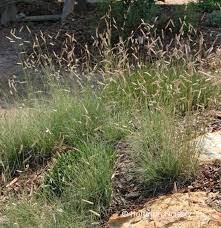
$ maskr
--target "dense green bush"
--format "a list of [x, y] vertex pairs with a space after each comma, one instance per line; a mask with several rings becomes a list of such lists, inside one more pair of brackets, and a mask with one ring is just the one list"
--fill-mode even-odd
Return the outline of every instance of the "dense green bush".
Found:
[[137, 0], [128, 2], [122, 1], [106, 1], [100, 4], [100, 8], [101, 12], [103, 15], [109, 11], [109, 13], [114, 22], [114, 23], [117, 27], [118, 32], [119, 34], [117, 35], [130, 35], [132, 31], [134, 31], [141, 24], [142, 20], [146, 22], [150, 22], [154, 20], [157, 15], [158, 8], [155, 5], [154, 0]]
[[[178, 33], [182, 28], [185, 32], [189, 29], [189, 25], [192, 25], [193, 27], [197, 27], [201, 18], [201, 14], [197, 7], [195, 7], [195, 4], [190, 4], [187, 6], [182, 5], [174, 6], [171, 8], [166, 8], [159, 5], [156, 5], [154, 1], [150, 0], [137, 0], [129, 3], [124, 1], [106, 1], [100, 4], [100, 11], [102, 16], [108, 14], [111, 21], [111, 31], [112, 39], [113, 43], [118, 42], [118, 37], [128, 38], [133, 34], [137, 35], [143, 27], [141, 24], [143, 23], [153, 25], [155, 25], [153, 29], [154, 31], [156, 30], [160, 34], [166, 26], [168, 31], [171, 28], [173, 33]], [[168, 23], [174, 25], [168, 27]]]
[[221, 27], [221, 11], [213, 11], [213, 12], [208, 14], [206, 22], [207, 27], [208, 26], [217, 27]]
[[210, 12], [214, 10], [218, 9], [218, 2], [219, 4], [220, 0], [199, 0], [199, 4], [198, 2], [199, 9], [200, 7], [203, 11]]

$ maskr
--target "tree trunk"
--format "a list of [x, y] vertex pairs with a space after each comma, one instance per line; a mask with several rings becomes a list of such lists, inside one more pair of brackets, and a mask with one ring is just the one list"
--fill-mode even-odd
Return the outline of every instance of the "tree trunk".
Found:
[[64, 0], [64, 5], [62, 13], [62, 21], [64, 21], [66, 17], [72, 13], [73, 13], [75, 4], [75, 0]]

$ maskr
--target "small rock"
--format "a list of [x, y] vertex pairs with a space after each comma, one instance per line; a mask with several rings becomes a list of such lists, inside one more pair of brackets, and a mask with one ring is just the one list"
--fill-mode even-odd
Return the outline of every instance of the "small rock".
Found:
[[220, 160], [221, 162], [221, 131], [217, 131], [217, 132], [208, 133], [205, 135], [201, 136], [196, 139], [196, 145], [200, 152], [200, 156], [199, 158], [202, 163], [205, 163], [217, 160]]
[[138, 192], [131, 192], [127, 194], [126, 193], [126, 197], [125, 195], [126, 199], [135, 199], [139, 197], [140, 195], [140, 193]]

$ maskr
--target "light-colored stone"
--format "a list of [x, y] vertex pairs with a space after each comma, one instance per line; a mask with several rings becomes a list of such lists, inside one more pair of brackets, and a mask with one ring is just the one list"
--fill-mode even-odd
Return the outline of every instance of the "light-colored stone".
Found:
[[196, 141], [196, 146], [198, 147], [200, 154], [199, 158], [201, 162], [209, 162], [215, 160], [220, 160], [221, 162], [221, 131], [216, 131], [218, 132], [208, 133], [206, 134], [197, 138]]
[[109, 223], [110, 227], [131, 228], [142, 228], [146, 227], [151, 228], [162, 228], [166, 227], [175, 228], [188, 228], [192, 227], [197, 228], [210, 228], [208, 227], [215, 228], [221, 227], [221, 213], [210, 207], [206, 204], [206, 200], [211, 197], [215, 197], [215, 193], [197, 192], [190, 193], [177, 193], [170, 195], [166, 196], [162, 196], [147, 203], [142, 210], [130, 212], [126, 212], [119, 216], [115, 214], [110, 218]]
[[173, 5], [180, 5], [187, 4], [191, 2], [195, 2], [195, 3], [199, 0], [160, 0], [156, 1], [157, 3], [158, 4]]

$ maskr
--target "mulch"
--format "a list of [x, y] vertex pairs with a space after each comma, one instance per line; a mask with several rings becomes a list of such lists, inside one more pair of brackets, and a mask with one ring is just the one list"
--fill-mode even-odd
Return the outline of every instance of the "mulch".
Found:
[[217, 193], [217, 195], [216, 196], [212, 198], [208, 198], [207, 203], [211, 207], [217, 209], [215, 210], [221, 211], [221, 161], [215, 161], [209, 164], [205, 164], [201, 165], [199, 173], [196, 179], [188, 187], [181, 190], [181, 192], [186, 192], [190, 191], [193, 192], [200, 191]]
[[221, 161], [213, 161], [213, 162], [206, 164], [201, 165], [199, 171], [199, 172], [196, 178], [188, 187], [181, 190], [181, 192], [185, 192], [189, 191], [193, 192], [197, 191], [212, 192], [214, 193], [219, 192], [221, 193]]
[[117, 146], [117, 160], [115, 164], [114, 172], [112, 176], [112, 184], [113, 190], [111, 206], [110, 208], [112, 211], [124, 209], [128, 207], [133, 208], [133, 206], [136, 206], [142, 203], [142, 199], [141, 194], [142, 194], [142, 190], [138, 181], [138, 180], [135, 179], [133, 175], [130, 175], [130, 171], [133, 169], [134, 165], [133, 161], [130, 155], [131, 151], [131, 147], [129, 142], [125, 140], [126, 141], [121, 141]]
[[134, 164], [132, 159], [130, 155], [131, 151], [130, 145], [128, 141], [123, 141], [119, 143], [117, 148], [118, 156], [113, 175], [112, 180], [113, 192], [111, 205], [110, 206], [105, 217], [108, 221], [109, 216], [115, 213], [121, 214], [124, 210], [129, 211], [134, 210], [141, 209], [145, 203], [154, 198], [160, 195], [169, 194], [175, 191], [183, 193], [188, 192], [193, 192], [200, 191], [218, 193], [217, 196], [211, 199], [208, 199], [208, 204], [213, 207], [221, 210], [221, 161], [214, 161], [210, 163], [200, 165], [199, 172], [196, 178], [190, 185], [182, 187], [177, 186], [177, 189], [172, 188], [166, 192], [152, 195], [148, 196], [142, 193], [146, 190], [140, 181], [134, 177], [130, 175], [131, 169], [133, 169]]
[[30, 4], [29, 4], [22, 2], [18, 3], [17, 5], [18, 13], [22, 13], [26, 15], [27, 16], [32, 16], [45, 15], [60, 14], [62, 10], [63, 5], [64, 4], [55, 0], [41, 0], [39, 1], [35, 1]]
[[19, 170], [16, 171], [15, 174], [10, 182], [6, 182], [5, 183], [3, 175], [0, 179], [0, 204], [1, 204], [8, 201], [11, 197], [15, 197], [19, 199], [25, 195], [25, 197], [33, 197], [33, 196], [42, 186], [44, 178], [44, 176], [49, 167], [50, 166], [47, 165], [40, 167], [37, 169], [33, 169], [29, 167], [28, 167], [24, 170], [21, 171]]

